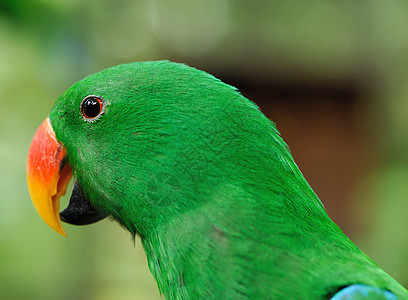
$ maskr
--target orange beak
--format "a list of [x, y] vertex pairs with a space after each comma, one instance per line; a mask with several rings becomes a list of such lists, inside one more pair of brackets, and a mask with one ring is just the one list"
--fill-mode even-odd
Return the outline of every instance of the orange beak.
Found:
[[72, 176], [72, 167], [65, 161], [66, 151], [63, 145], [58, 142], [49, 119], [47, 117], [38, 129], [33, 138], [29, 149], [27, 163], [27, 182], [30, 195], [34, 205], [38, 213], [41, 217], [50, 227], [63, 236], [67, 236], [62, 226], [59, 213], [59, 197], [65, 194], [67, 186]]

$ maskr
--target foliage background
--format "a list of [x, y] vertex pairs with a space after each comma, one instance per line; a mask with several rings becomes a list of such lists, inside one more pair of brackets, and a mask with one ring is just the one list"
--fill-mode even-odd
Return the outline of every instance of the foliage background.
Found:
[[65, 226], [70, 237], [65, 239], [52, 232], [38, 217], [28, 196], [25, 178], [25, 160], [31, 138], [59, 95], [77, 80], [110, 66], [131, 61], [170, 59], [203, 69], [238, 87], [260, 106], [274, 121], [291, 147], [295, 159], [326, 206], [329, 214], [363, 250], [404, 285], [408, 287], [408, 241], [406, 212], [408, 205], [408, 38], [408, 2], [401, 0], [346, 1], [322, 0], [293, 1], [195, 0], [137, 0], [89, 0], [0, 0], [0, 299], [160, 299], [156, 286], [151, 276], [139, 240], [133, 246], [129, 235], [117, 225], [105, 220], [93, 226], [77, 227]]

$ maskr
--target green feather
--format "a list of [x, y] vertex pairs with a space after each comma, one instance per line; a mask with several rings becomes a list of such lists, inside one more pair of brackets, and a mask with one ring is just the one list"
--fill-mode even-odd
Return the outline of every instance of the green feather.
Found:
[[[59, 98], [49, 117], [57, 137], [67, 148], [69, 162], [73, 166], [77, 179], [95, 208], [111, 216], [134, 235], [141, 237], [151, 270], [165, 299], [326, 299], [341, 287], [353, 284], [365, 284], [390, 290], [402, 299], [408, 299], [408, 292], [355, 246], [328, 217], [320, 201], [302, 175], [273, 123], [264, 116], [256, 105], [241, 95], [237, 89], [202, 71], [180, 64], [164, 61], [120, 65], [89, 76], [75, 84]], [[105, 113], [94, 122], [84, 122], [80, 110], [81, 101], [88, 95], [98, 95], [106, 101]]]

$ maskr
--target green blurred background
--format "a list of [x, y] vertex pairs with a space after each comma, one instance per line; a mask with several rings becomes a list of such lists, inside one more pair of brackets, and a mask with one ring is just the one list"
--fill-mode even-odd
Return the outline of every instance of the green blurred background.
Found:
[[183, 62], [207, 71], [238, 88], [258, 105], [276, 123], [301, 169], [326, 206], [328, 213], [358, 245], [382, 267], [407, 287], [408, 283], [408, 217], [408, 34], [408, 2], [404, 0], [341, 1], [203, 0], [143, 0], [135, 1], [113, 0], [84, 1], [74, 0], [0, 0], [0, 299], [160, 299], [155, 283], [148, 270], [146, 260], [139, 240], [133, 245], [130, 235], [116, 224], [106, 221], [83, 227], [64, 225], [70, 237], [64, 238], [53, 232], [37, 215], [30, 201], [26, 186], [25, 173], [26, 156], [31, 138], [59, 95], [73, 83], [87, 75], [116, 64], [134, 61], [165, 59]]

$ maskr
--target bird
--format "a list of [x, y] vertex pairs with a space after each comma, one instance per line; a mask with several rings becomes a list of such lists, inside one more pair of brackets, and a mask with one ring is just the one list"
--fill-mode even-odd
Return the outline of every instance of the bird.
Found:
[[[358, 248], [329, 217], [321, 201], [301, 173], [275, 124], [264, 115], [256, 104], [245, 97], [239, 90], [208, 73], [184, 64], [164, 60], [120, 64], [88, 76], [74, 84], [60, 96], [32, 139], [27, 158], [27, 182], [30, 195], [38, 214], [55, 231], [66, 237], [61, 221], [76, 225], [87, 225], [106, 218], [116, 221], [135, 238], [140, 237], [148, 261], [148, 265], [162, 295], [169, 299], [408, 299], [408, 291]], [[75, 179], [68, 206], [60, 212], [59, 201], [72, 177]]]

